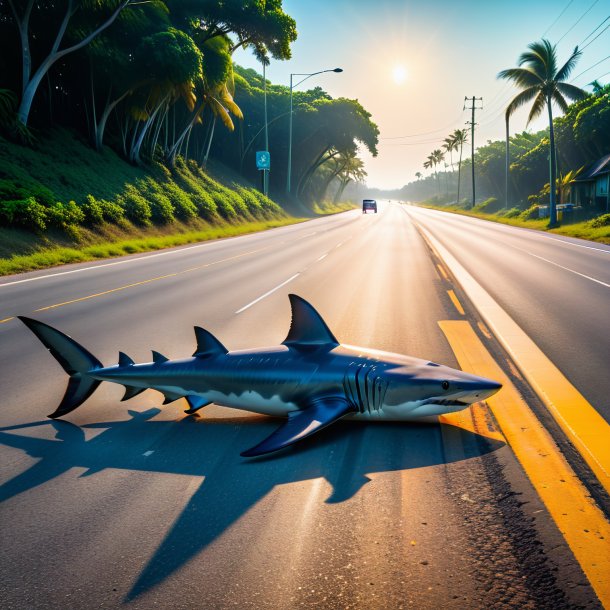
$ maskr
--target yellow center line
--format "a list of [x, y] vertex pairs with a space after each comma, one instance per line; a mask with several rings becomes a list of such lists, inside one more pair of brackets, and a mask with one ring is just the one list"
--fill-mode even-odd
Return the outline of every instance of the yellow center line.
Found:
[[465, 315], [465, 312], [459, 300], [455, 294], [456, 293], [452, 290], [448, 290], [447, 293], [449, 296], [453, 304], [457, 310], [461, 315]]
[[14, 317], [10, 317], [0, 320], [0, 324], [5, 323], [9, 321], [14, 319]]
[[512, 383], [482, 344], [469, 323], [465, 321], [443, 321], [438, 323], [445, 334], [462, 368], [469, 372], [496, 380], [503, 384], [503, 388], [487, 402], [505, 438], [572, 551], [604, 607], [610, 607], [610, 524], [567, 461], [551, 436], [531, 410]]
[[436, 265], [439, 271], [443, 278], [447, 281], [449, 281], [449, 278], [445, 270], [442, 265], [438, 264]]
[[164, 275], [133, 283], [108, 290], [63, 302], [50, 305], [34, 310], [40, 312], [88, 300], [116, 292], [143, 285], [192, 272], [233, 260], [262, 251], [269, 248], [269, 247], [247, 252], [223, 259], [169, 274]]

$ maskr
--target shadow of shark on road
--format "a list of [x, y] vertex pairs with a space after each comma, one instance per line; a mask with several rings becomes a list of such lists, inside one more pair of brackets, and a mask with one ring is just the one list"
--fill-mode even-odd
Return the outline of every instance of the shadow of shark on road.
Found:
[[[34, 422], [22, 425], [0, 428], [0, 443], [22, 450], [39, 461], [27, 470], [0, 486], [0, 501], [6, 500], [51, 481], [74, 467], [87, 469], [81, 476], [90, 476], [107, 468], [197, 476], [205, 478], [174, 522], [127, 595], [126, 601], [132, 600], [161, 584], [175, 572], [199, 554], [277, 486], [301, 481], [325, 478], [333, 490], [326, 503], [339, 503], [348, 500], [370, 481], [369, 474], [421, 468], [447, 463], [443, 446], [442, 428], [448, 424], [399, 422], [369, 424], [357, 422], [341, 422], [321, 433], [312, 440], [273, 455], [246, 461], [235, 453], [234, 448], [268, 434], [277, 424], [276, 419], [265, 417], [243, 417], [220, 419], [188, 417], [175, 421], [152, 420], [160, 409], [150, 409], [143, 412], [129, 411], [130, 419], [84, 426], [105, 430], [88, 441], [82, 428], [62, 420]], [[502, 443], [459, 429], [462, 459], [477, 457], [499, 449]], [[55, 441], [20, 435], [13, 432], [44, 425], [55, 428]], [[155, 452], [145, 457], [152, 446]]]

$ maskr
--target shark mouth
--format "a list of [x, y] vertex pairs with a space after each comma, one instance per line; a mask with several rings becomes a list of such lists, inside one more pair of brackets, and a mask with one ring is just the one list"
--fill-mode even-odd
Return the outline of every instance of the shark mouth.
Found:
[[431, 398], [426, 400], [422, 404], [422, 406], [432, 404], [441, 406], [460, 407], [465, 407], [470, 405], [472, 403], [457, 400], [441, 399]]

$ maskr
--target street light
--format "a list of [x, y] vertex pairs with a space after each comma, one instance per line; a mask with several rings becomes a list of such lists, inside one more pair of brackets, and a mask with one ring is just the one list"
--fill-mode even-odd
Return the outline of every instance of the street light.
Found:
[[[289, 138], [288, 159], [287, 180], [286, 193], [290, 195], [291, 189], [291, 176], [292, 154], [292, 132], [293, 110], [293, 88], [299, 85], [309, 78], [316, 75], [328, 72], [333, 72], [338, 73], [343, 72], [343, 69], [340, 68], [330, 69], [320, 71], [313, 73], [290, 73], [290, 95], [289, 128]], [[293, 76], [303, 76], [306, 77], [293, 85]]]

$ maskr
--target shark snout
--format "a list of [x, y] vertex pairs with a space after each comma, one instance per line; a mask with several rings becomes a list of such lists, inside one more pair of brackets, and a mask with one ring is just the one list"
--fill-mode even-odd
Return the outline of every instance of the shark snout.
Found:
[[495, 394], [502, 388], [502, 384], [492, 380], [482, 379], [471, 383], [465, 390], [460, 399], [471, 404], [480, 401], [485, 400]]

